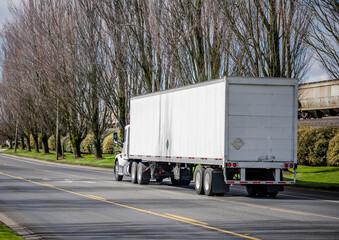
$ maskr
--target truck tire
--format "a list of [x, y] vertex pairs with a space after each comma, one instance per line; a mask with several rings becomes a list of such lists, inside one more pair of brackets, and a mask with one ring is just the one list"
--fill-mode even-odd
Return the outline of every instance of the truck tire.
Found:
[[203, 181], [204, 183], [204, 175], [205, 169], [201, 167], [199, 167], [196, 169], [195, 178], [195, 189], [197, 193], [197, 194], [201, 195], [199, 194], [204, 194]]
[[138, 184], [149, 184], [150, 180], [150, 176], [148, 176], [147, 177], [147, 173], [149, 175], [149, 171], [143, 172], [146, 170], [146, 166], [141, 162], [139, 162], [137, 169], [137, 180]]
[[205, 194], [205, 195], [210, 196], [214, 195], [213, 189], [212, 188], [213, 174], [213, 170], [212, 168], [208, 168], [205, 170], [204, 177], [203, 186]]
[[116, 181], [122, 181], [123, 177], [123, 175], [118, 175], [119, 167], [118, 161], [116, 161], [115, 164], [114, 168], [115, 178]]
[[180, 184], [180, 180], [176, 180], [174, 177], [171, 177], [171, 184], [174, 186], [176, 186]]
[[131, 177], [131, 182], [134, 184], [138, 183], [137, 182], [137, 173], [138, 163], [134, 161], [133, 160], [131, 167], [131, 173], [130, 171]]
[[253, 197], [257, 194], [256, 187], [257, 186], [251, 185], [247, 185], [246, 188], [247, 192], [249, 197]]

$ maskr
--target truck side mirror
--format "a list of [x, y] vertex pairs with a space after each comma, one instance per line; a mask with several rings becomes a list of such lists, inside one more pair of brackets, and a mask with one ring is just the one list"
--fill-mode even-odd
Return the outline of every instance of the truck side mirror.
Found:
[[114, 144], [117, 144], [118, 142], [118, 136], [117, 132], [114, 132], [113, 135], [113, 140]]

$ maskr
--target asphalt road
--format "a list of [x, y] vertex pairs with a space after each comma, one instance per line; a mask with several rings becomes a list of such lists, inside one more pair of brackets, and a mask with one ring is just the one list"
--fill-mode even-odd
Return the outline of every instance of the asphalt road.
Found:
[[[64, 165], [0, 155], [0, 213], [41, 239], [201, 239], [320, 239], [339, 239], [339, 198], [338, 193], [299, 190], [295, 189], [287, 189], [276, 198], [251, 198], [246, 196], [245, 187], [231, 187], [231, 191], [223, 197], [209, 197], [201, 195], [196, 195], [193, 184], [187, 187], [177, 187], [171, 186], [168, 180], [160, 184], [152, 181], [150, 185], [141, 186], [130, 183], [128, 179], [118, 182], [114, 181], [112, 171], [108, 169], [97, 169]], [[32, 235], [26, 234], [25, 238], [29, 239]]]

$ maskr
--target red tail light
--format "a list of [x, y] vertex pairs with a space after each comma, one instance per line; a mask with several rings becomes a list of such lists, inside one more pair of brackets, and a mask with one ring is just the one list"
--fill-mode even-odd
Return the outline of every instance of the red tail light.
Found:
[[230, 167], [231, 167], [231, 163], [228, 163], [227, 166]]
[[236, 167], [238, 165], [235, 163], [233, 163], [233, 167]]
[[292, 164], [290, 164], [290, 168], [293, 168], [295, 166]]
[[288, 164], [286, 162], [285, 164], [285, 168], [288, 168]]

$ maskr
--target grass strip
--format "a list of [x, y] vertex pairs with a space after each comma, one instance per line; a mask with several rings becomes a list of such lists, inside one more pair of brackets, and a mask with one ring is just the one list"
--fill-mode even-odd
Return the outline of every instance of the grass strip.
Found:
[[49, 154], [35, 153], [33, 151], [29, 152], [27, 152], [24, 150], [17, 150], [17, 154], [16, 152], [15, 154], [13, 149], [9, 149], [1, 152], [0, 153], [4, 153], [18, 156], [31, 158], [48, 161], [69, 164], [76, 165], [89, 166], [100, 167], [109, 168], [113, 168], [114, 164], [115, 155], [107, 154], [103, 154], [103, 159], [95, 160], [94, 159], [94, 154], [82, 154], [82, 158], [80, 158], [74, 159], [72, 153], [65, 153], [64, 159], [59, 158], [59, 160], [56, 160], [56, 156], [54, 151], [51, 151]]
[[[294, 186], [298, 187], [318, 189], [337, 191], [339, 191], [339, 167], [329, 167], [323, 166], [319, 167], [298, 165], [297, 172], [296, 184]], [[288, 175], [284, 175], [284, 179], [289, 180], [293, 180], [293, 174]]]
[[5, 226], [0, 222], [0, 240], [22, 240], [22, 238], [18, 236], [13, 232]]

